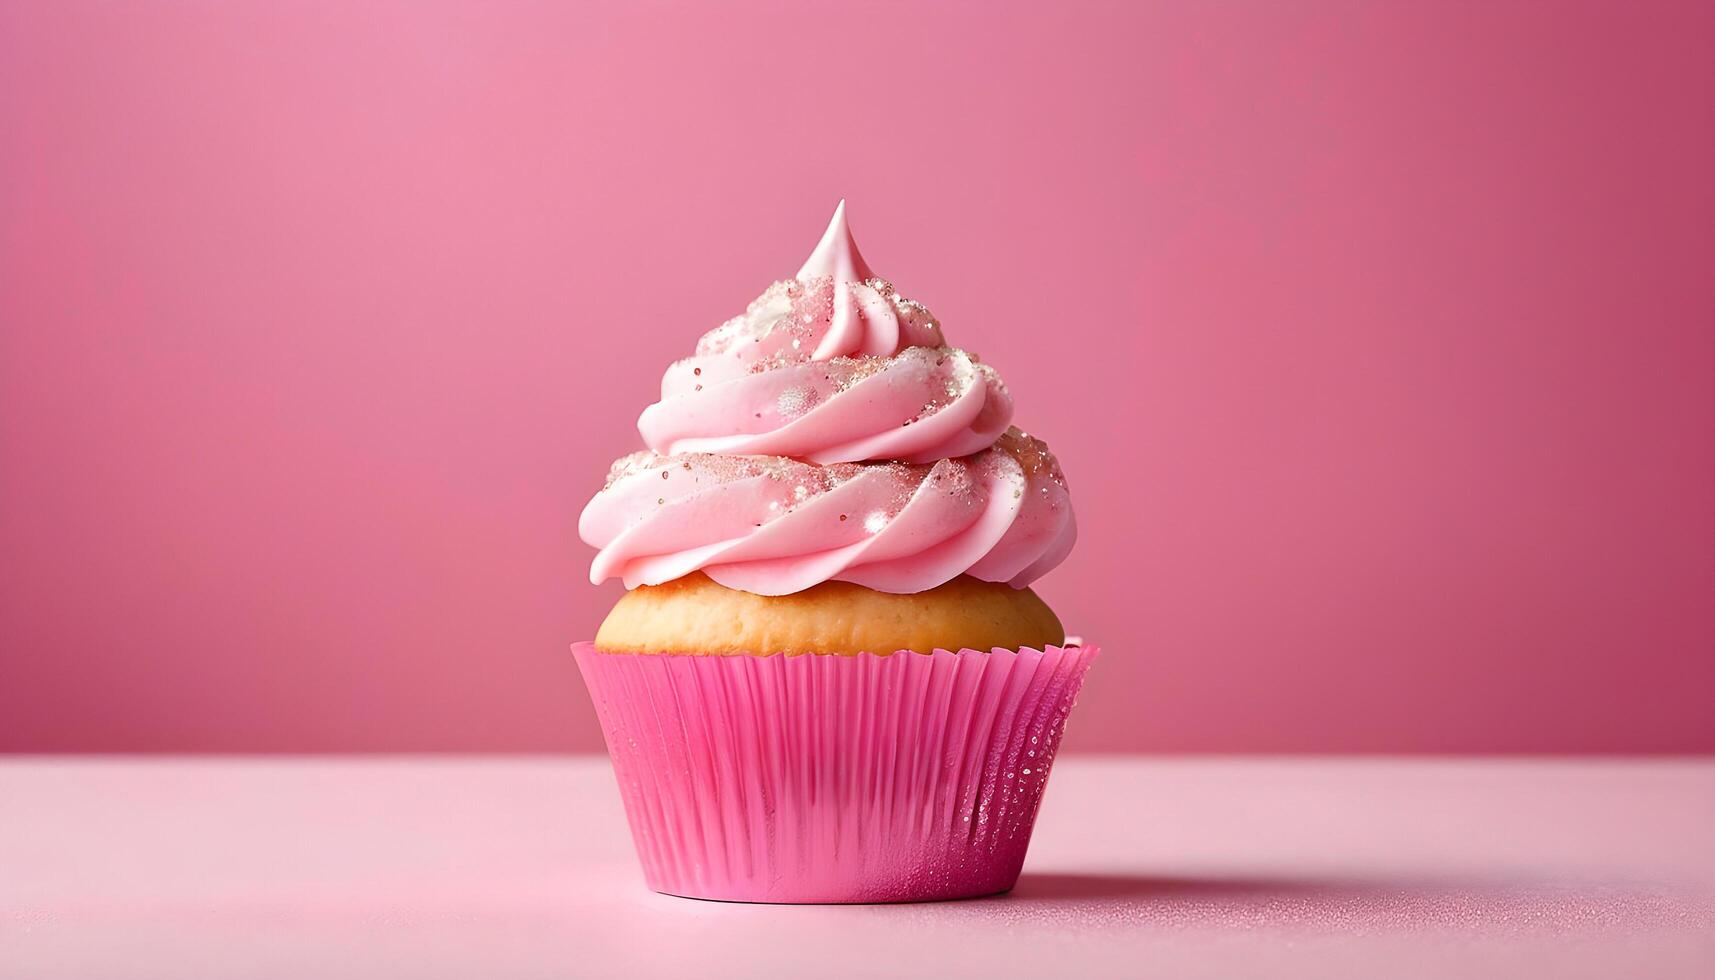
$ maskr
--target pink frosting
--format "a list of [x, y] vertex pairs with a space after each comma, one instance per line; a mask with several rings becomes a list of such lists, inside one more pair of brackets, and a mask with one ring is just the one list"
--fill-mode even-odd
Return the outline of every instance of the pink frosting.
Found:
[[660, 401], [643, 411], [638, 426], [650, 450], [621, 459], [580, 518], [579, 535], [600, 551], [590, 569], [593, 583], [620, 576], [628, 588], [663, 583], [701, 569], [722, 585], [766, 595], [790, 594], [833, 579], [899, 594], [925, 591], [963, 574], [1022, 588], [1062, 561], [1077, 535], [1064, 479], [1046, 445], [1010, 426], [1013, 402], [995, 372], [968, 352], [946, 346], [934, 315], [873, 274], [852, 239], [842, 202], [820, 243], [794, 279], [775, 283], [743, 313], [700, 338], [695, 354], [667, 369]]
[[663, 400], [645, 410], [638, 423], [646, 445], [660, 453], [709, 452], [792, 456], [823, 463], [878, 459], [924, 462], [974, 453], [988, 447], [1005, 431], [1012, 416], [1012, 399], [994, 370], [962, 350], [942, 347], [910, 347], [892, 357], [839, 358], [786, 364], [753, 374], [727, 355], [700, 356], [675, 363], [663, 381]]
[[886, 592], [911, 593], [930, 589], [962, 574], [1023, 587], [1063, 560], [1075, 540], [1076, 528], [1062, 473], [1044, 443], [1012, 428], [991, 448], [972, 456], [916, 465], [896, 462], [819, 465], [775, 456], [633, 454], [616, 462], [607, 485], [584, 510], [579, 523], [580, 537], [600, 549], [590, 572], [594, 583], [618, 575], [628, 588], [663, 583], [701, 569], [722, 585], [765, 595], [789, 594], [828, 580], [848, 581]]
[[878, 459], [926, 461], [974, 453], [992, 444], [1009, 426], [1013, 403], [998, 375], [967, 352], [947, 347], [932, 313], [869, 271], [850, 233], [842, 202], [820, 243], [794, 279], [775, 283], [737, 317], [708, 333], [698, 343], [695, 355], [672, 365], [664, 376], [661, 400], [644, 411], [638, 425], [647, 446], [658, 453], [705, 452], [787, 455], [824, 463]]

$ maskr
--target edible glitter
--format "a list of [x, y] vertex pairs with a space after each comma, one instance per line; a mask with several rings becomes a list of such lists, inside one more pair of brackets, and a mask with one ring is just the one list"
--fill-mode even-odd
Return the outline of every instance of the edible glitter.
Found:
[[804, 386], [795, 386], [781, 391], [776, 400], [776, 409], [781, 416], [788, 419], [795, 418], [804, 413], [818, 401], [820, 396], [815, 389]]
[[[894, 352], [914, 348], [939, 348], [945, 344], [939, 323], [924, 305], [902, 295], [893, 284], [881, 278], [836, 283], [832, 277], [821, 276], [802, 281], [795, 279], [776, 281], [746, 307], [745, 311], [704, 334], [695, 346], [698, 356], [731, 355], [752, 366], [754, 370], [812, 361], [834, 323], [836, 290], [844, 289], [856, 300], [855, 311], [864, 329], [854, 345], [834, 354], [852, 354], [864, 348], [877, 329], [884, 336], [897, 335]], [[870, 321], [878, 317], [894, 322], [871, 328]]]

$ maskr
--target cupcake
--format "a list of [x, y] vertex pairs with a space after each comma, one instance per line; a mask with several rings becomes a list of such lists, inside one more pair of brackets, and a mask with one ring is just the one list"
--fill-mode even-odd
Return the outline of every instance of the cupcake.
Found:
[[702, 336], [691, 356], [667, 368], [660, 400], [643, 411], [638, 424], [647, 450], [618, 460], [579, 520], [580, 537], [597, 549], [591, 582], [620, 578], [628, 590], [590, 641], [572, 647], [598, 712], [648, 886], [659, 892], [695, 898], [778, 903], [918, 901], [995, 894], [1015, 884], [1066, 716], [1097, 649], [1066, 639], [1060, 620], [1028, 586], [1066, 557], [1077, 533], [1064, 477], [1046, 444], [1012, 426], [1013, 402], [997, 373], [971, 353], [947, 345], [934, 315], [868, 269], [848, 229], [843, 204], [797, 276], [771, 285], [744, 313]]

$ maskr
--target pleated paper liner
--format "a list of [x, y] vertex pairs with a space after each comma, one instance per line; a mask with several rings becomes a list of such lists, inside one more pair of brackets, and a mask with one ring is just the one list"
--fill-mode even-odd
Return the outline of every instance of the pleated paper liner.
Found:
[[687, 897], [749, 902], [818, 903], [924, 901], [990, 894], [1010, 889], [1017, 879], [1064, 723], [1098, 648], [1085, 646], [856, 655], [732, 656], [602, 654], [587, 642], [572, 647], [597, 708], [647, 883], [655, 891]]

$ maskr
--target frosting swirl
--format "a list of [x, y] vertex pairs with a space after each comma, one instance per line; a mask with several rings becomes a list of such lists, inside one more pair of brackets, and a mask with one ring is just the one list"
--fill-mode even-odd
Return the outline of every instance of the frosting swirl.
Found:
[[775, 283], [742, 313], [701, 337], [694, 356], [672, 364], [663, 378], [661, 400], [645, 409], [637, 424], [647, 446], [658, 453], [703, 452], [787, 455], [824, 463], [884, 458], [919, 462], [974, 453], [992, 444], [1010, 424], [1013, 403], [998, 375], [970, 353], [946, 346], [938, 322], [924, 306], [901, 295], [891, 283], [874, 276], [858, 251], [847, 224], [842, 201], [820, 243], [794, 279]]
[[644, 410], [637, 425], [649, 450], [620, 459], [579, 518], [579, 536], [600, 550], [591, 566], [592, 583], [619, 576], [628, 588], [663, 583], [701, 569], [721, 585], [765, 595], [784, 595], [833, 579], [894, 593], [924, 592], [963, 574], [1022, 588], [1061, 562], [1075, 541], [1076, 528], [1063, 474], [1044, 443], [1010, 426], [1013, 401], [996, 373], [973, 354], [948, 346], [932, 313], [871, 272], [853, 241], [841, 202], [825, 235], [794, 279], [773, 283], [746, 311], [701, 337], [693, 355], [668, 367], [659, 401]]
[[722, 585], [765, 595], [789, 594], [828, 580], [848, 581], [886, 592], [910, 593], [930, 589], [963, 574], [1024, 587], [1063, 559], [1077, 537], [1063, 473], [1044, 443], [1012, 428], [988, 451], [929, 464], [883, 463], [816, 465], [782, 457], [637, 453], [615, 462], [606, 485], [579, 518], [579, 536], [600, 549], [590, 571], [593, 583], [618, 575], [628, 588], [659, 584], [700, 569]]

